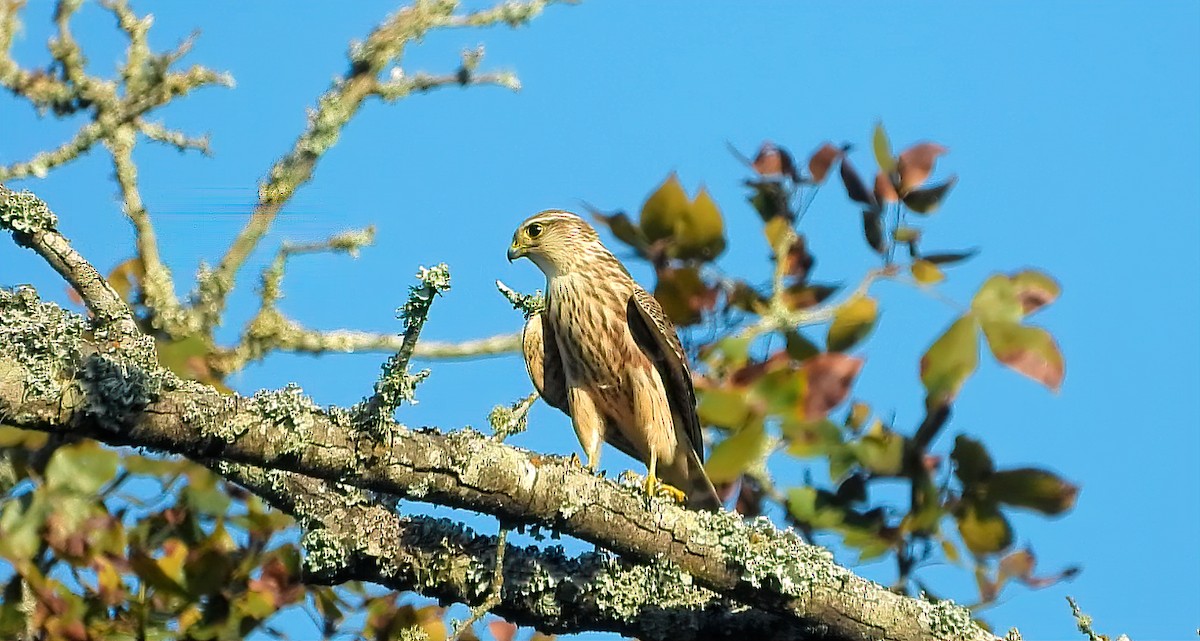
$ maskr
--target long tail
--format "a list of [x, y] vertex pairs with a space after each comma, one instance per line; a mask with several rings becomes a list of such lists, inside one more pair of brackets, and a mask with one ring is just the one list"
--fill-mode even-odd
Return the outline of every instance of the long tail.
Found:
[[688, 483], [686, 487], [688, 494], [688, 507], [693, 509], [711, 511], [719, 511], [723, 506], [715, 488], [705, 471], [703, 462], [695, 450], [690, 448], [686, 448], [688, 456], [687, 465]]

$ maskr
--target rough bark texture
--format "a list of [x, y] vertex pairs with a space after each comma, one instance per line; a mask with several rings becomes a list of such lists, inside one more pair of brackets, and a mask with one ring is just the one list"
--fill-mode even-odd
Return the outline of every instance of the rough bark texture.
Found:
[[23, 245], [40, 254], [86, 298], [93, 322], [41, 301], [32, 289], [0, 290], [0, 422], [18, 427], [154, 449], [203, 461], [299, 517], [306, 531], [307, 572], [319, 580], [367, 579], [451, 600], [479, 601], [490, 582], [495, 545], [445, 521], [403, 519], [366, 497], [365, 490], [490, 514], [511, 525], [532, 524], [587, 540], [624, 558], [590, 555], [571, 560], [553, 551], [515, 550], [507, 557], [498, 612], [552, 630], [610, 629], [648, 639], [754, 635], [831, 639], [994, 639], [971, 621], [967, 610], [945, 602], [934, 604], [897, 595], [834, 564], [828, 552], [762, 519], [745, 521], [733, 513], [696, 513], [644, 495], [637, 488], [593, 476], [575, 464], [514, 448], [468, 429], [448, 433], [355, 423], [349, 409], [318, 407], [295, 386], [245, 397], [222, 394], [207, 386], [182, 380], [156, 363], [149, 339], [139, 333], [126, 307], [91, 265], [54, 228], [54, 217], [39, 200], [0, 188], [0, 222]]

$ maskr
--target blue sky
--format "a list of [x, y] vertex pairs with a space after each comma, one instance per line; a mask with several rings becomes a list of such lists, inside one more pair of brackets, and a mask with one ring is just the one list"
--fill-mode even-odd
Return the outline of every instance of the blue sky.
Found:
[[[962, 178], [945, 206], [927, 225], [928, 247], [983, 249], [942, 287], [948, 296], [964, 302], [989, 272], [1035, 266], [1054, 274], [1065, 287], [1062, 298], [1035, 319], [1056, 334], [1067, 357], [1067, 380], [1057, 396], [987, 361], [965, 389], [939, 445], [946, 452], [956, 432], [982, 437], [1000, 466], [1048, 465], [1083, 486], [1077, 508], [1059, 520], [1017, 516], [1018, 542], [1033, 544], [1044, 572], [1079, 563], [1084, 572], [1073, 582], [1037, 592], [1013, 589], [986, 615], [999, 630], [1017, 624], [1030, 639], [1075, 638], [1064, 595], [1076, 596], [1101, 630], [1146, 639], [1190, 638], [1200, 619], [1200, 400], [1200, 5], [1190, 2], [1120, 3], [648, 3], [625, 1], [555, 7], [528, 29], [435, 33], [405, 58], [408, 71], [454, 69], [460, 49], [486, 43], [485, 68], [514, 69], [525, 85], [518, 95], [499, 89], [448, 90], [395, 105], [371, 104], [355, 119], [277, 224], [257, 257], [259, 266], [283, 240], [315, 240], [347, 228], [376, 224], [379, 242], [359, 258], [317, 256], [293, 261], [284, 309], [311, 327], [397, 331], [393, 315], [418, 265], [448, 262], [455, 288], [433, 308], [427, 338], [462, 339], [517, 330], [521, 320], [491, 286], [497, 277], [524, 291], [543, 285], [532, 263], [507, 264], [503, 252], [517, 222], [546, 207], [636, 208], [670, 170], [691, 190], [706, 184], [726, 214], [730, 243], [721, 267], [757, 281], [765, 275], [766, 248], [754, 213], [743, 204], [743, 169], [725, 150], [726, 140], [749, 152], [769, 138], [804, 156], [825, 139], [858, 143], [854, 162], [870, 167], [869, 131], [882, 118], [897, 146], [930, 138], [951, 147], [938, 172]], [[213, 134], [214, 159], [143, 145], [138, 152], [142, 186], [170, 265], [184, 283], [202, 259], [216, 260], [241, 224], [260, 178], [303, 128], [305, 111], [344, 67], [347, 41], [364, 36], [394, 5], [381, 2], [293, 5], [276, 1], [243, 4], [136, 3], [157, 16], [151, 44], [167, 48], [197, 27], [203, 32], [189, 60], [233, 73], [238, 88], [203, 90], [157, 114], [170, 126]], [[912, 426], [922, 408], [916, 360], [953, 316], [953, 308], [886, 283], [876, 288], [884, 311], [855, 394]], [[36, 190], [61, 215], [63, 229], [96, 264], [110, 267], [131, 253], [130, 229], [121, 217], [105, 155], [95, 153], [40, 180], [11, 184]], [[523, 396], [530, 389], [518, 357], [440, 365], [401, 418], [412, 425], [482, 425], [491, 406]], [[382, 356], [276, 357], [233, 381], [242, 392], [297, 381], [321, 403], [351, 403], [369, 390]], [[858, 213], [835, 184], [822, 191], [804, 222], [822, 281], [855, 282], [873, 262], [860, 237]], [[66, 139], [79, 123], [37, 119], [28, 107], [0, 97], [0, 164], [20, 160]], [[96, 71], [110, 72], [120, 46], [108, 15], [89, 4], [75, 29]], [[0, 284], [32, 282], [49, 297], [64, 299], [60, 281], [31, 255], [0, 242]], [[578, 448], [564, 417], [541, 405], [520, 445], [563, 454]], [[35, 2], [16, 54], [28, 64], [43, 64], [50, 2]], [[973, 584], [966, 572], [934, 567], [928, 577], [943, 593], [971, 600]], [[256, 273], [246, 272], [224, 335], [231, 339], [252, 310]], [[859, 567], [866, 575], [889, 581], [890, 564]], [[610, 449], [606, 468], [639, 467]]]

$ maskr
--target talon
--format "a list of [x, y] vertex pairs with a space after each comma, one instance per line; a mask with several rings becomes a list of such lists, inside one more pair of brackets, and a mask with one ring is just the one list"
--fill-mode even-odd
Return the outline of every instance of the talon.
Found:
[[678, 504], [683, 505], [687, 504], [687, 496], [683, 491], [668, 484], [660, 482], [655, 489], [655, 496], [667, 498]]

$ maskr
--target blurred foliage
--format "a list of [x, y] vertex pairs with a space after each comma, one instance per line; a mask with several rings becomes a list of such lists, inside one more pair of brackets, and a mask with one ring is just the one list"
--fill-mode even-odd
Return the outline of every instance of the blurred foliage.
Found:
[[[938, 159], [949, 151], [940, 144], [922, 141], [896, 153], [881, 123], [870, 138], [877, 168], [873, 180], [865, 180], [847, 157], [851, 146], [823, 143], [801, 164], [784, 147], [766, 141], [752, 158], [732, 150], [747, 166], [747, 202], [759, 218], [770, 254], [763, 272], [773, 276], [766, 286], [728, 275], [712, 262], [724, 247], [719, 218], [699, 227], [691, 223], [690, 203], [678, 176], [672, 174], [648, 196], [636, 221], [624, 212], [592, 212], [594, 218], [656, 269], [656, 294], [676, 324], [689, 329], [698, 355], [696, 381], [700, 417], [715, 439], [707, 469], [742, 514], [779, 516], [817, 543], [838, 541], [862, 561], [889, 557], [897, 567], [895, 591], [933, 595], [917, 572], [925, 565], [948, 562], [973, 573], [978, 585], [976, 608], [992, 604], [1010, 580], [1036, 589], [1076, 574], [1074, 567], [1053, 575], [1037, 575], [1032, 548], [1015, 549], [1010, 514], [1016, 508], [1054, 517], [1072, 508], [1079, 489], [1045, 468], [997, 469], [982, 441], [958, 434], [949, 453], [929, 449], [946, 427], [957, 394], [978, 367], [982, 341], [998, 362], [1056, 392], [1064, 378], [1064, 359], [1051, 333], [1027, 323], [1028, 317], [1059, 297], [1059, 286], [1051, 276], [1035, 270], [989, 276], [947, 328], [928, 327], [929, 345], [917, 368], [925, 393], [926, 416], [908, 429], [896, 424], [887, 408], [878, 409], [853, 394], [870, 336], [880, 319], [880, 301], [868, 293], [873, 279], [887, 279], [914, 287], [938, 305], [947, 299], [936, 288], [976, 249], [925, 250], [923, 229], [934, 222], [958, 178], [933, 179]], [[861, 210], [863, 239], [880, 261], [856, 291], [847, 292], [810, 280], [817, 260], [809, 251], [801, 223], [818, 190], [836, 171], [848, 199]], [[801, 479], [773, 477], [769, 463], [782, 459], [798, 461], [814, 472]], [[894, 497], [897, 482], [907, 489], [900, 504], [882, 497]]]

